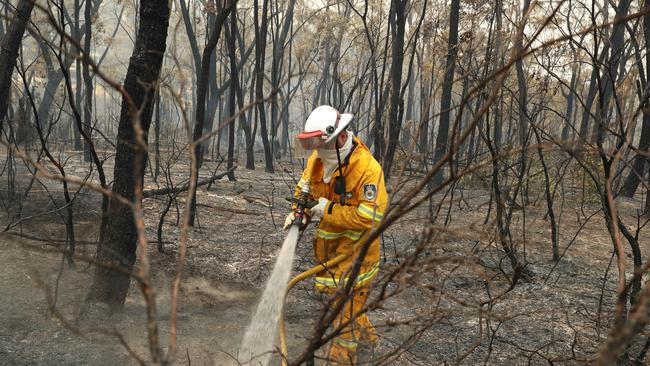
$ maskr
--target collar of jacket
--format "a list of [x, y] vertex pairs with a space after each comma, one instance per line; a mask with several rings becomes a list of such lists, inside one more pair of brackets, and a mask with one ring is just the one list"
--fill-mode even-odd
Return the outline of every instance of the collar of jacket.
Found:
[[[346, 181], [356, 181], [362, 176], [370, 161], [365, 154], [370, 154], [368, 147], [357, 137], [355, 136], [351, 153], [344, 160], [342, 168], [343, 174], [346, 178]], [[323, 178], [324, 168], [322, 163], [319, 159], [315, 159], [316, 166], [314, 171], [318, 172], [318, 176], [311, 177], [313, 182], [322, 182]], [[340, 171], [337, 167], [332, 175], [331, 185], [335, 182], [334, 178], [340, 175]], [[351, 189], [353, 187], [347, 187], [347, 189]]]

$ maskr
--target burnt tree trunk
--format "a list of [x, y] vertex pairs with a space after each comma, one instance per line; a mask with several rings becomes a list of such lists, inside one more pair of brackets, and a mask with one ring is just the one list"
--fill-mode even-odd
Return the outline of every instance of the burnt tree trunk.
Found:
[[[634, 159], [632, 164], [632, 168], [623, 185], [621, 191], [621, 195], [628, 197], [632, 197], [636, 191], [645, 173], [645, 168], [648, 158], [642, 154], [637, 154]], [[641, 103], [643, 114], [642, 130], [639, 145], [639, 149], [647, 154], [650, 143], [650, 114], [648, 102], [648, 93], [643, 93]], [[644, 25], [643, 34], [646, 45], [650, 45], [650, 14], [646, 13], [643, 18]], [[646, 52], [646, 77], [644, 81], [642, 89], [646, 90], [650, 73], [650, 53]], [[644, 0], [644, 7], [650, 6], [650, 0]]]
[[[578, 132], [581, 140], [580, 143], [585, 143], [583, 142], [589, 141], [588, 131], [590, 118], [592, 115], [591, 110], [595, 99], [597, 88], [597, 76], [599, 71], [597, 67], [593, 67], [592, 73], [591, 73], [588, 92], [586, 100], [584, 104], [583, 113], [581, 118], [581, 122], [580, 127]], [[595, 59], [594, 63], [601, 64], [603, 60], [603, 55], [607, 53], [604, 50], [597, 62]], [[608, 46], [605, 47], [608, 49]]]
[[[74, 108], [77, 112], [82, 110], [80, 103], [82, 96], [82, 87], [81, 89], [82, 81], [82, 66], [80, 58], [73, 56], [75, 64], [75, 84], [76, 86], [74, 96], [70, 96], [74, 104]], [[71, 29], [71, 34], [75, 42], [79, 44], [81, 43], [81, 31], [80, 20], [81, 0], [74, 0], [73, 5], [73, 23]], [[71, 119], [74, 142], [74, 149], [77, 151], [83, 150], [83, 144], [80, 130], [74, 117], [73, 119]], [[62, 6], [65, 6], [63, 2]]]
[[644, 212], [646, 215], [650, 215], [650, 174], [648, 177], [647, 184], [646, 199]]
[[[113, 195], [119, 195], [134, 203], [136, 190], [141, 190], [144, 177], [144, 156], [147, 152], [137, 145], [133, 121], [138, 119], [146, 140], [152, 116], [153, 103], [166, 46], [167, 33], [170, 13], [169, 4], [166, 0], [141, 0], [140, 5], [140, 19], [138, 33], [124, 83], [124, 89], [128, 96], [123, 96], [118, 131], [114, 173], [114, 183], [112, 189]], [[132, 208], [119, 201], [115, 197], [111, 197], [108, 212], [104, 218], [106, 225], [105, 234], [98, 247], [96, 258], [103, 265], [97, 267], [89, 299], [109, 304], [114, 308], [122, 308], [129, 288], [130, 278], [129, 273], [133, 268], [136, 257], [137, 232]], [[140, 108], [139, 114], [133, 108]]]
[[[235, 132], [236, 94], [235, 83], [236, 82], [232, 82], [230, 87], [228, 105], [228, 114], [230, 119], [228, 131], [228, 144], [227, 159], [228, 177], [231, 182], [236, 180], [234, 173], [234, 152]], [[234, 38], [233, 36], [236, 30], [236, 24], [237, 20], [235, 11], [230, 17], [231, 35], [228, 40], [228, 48], [234, 48]], [[233, 81], [237, 78], [237, 74], [232, 74], [236, 68], [236, 66], [233, 58], [231, 58], [231, 78]]]
[[[613, 90], [613, 86], [617, 79], [617, 71], [623, 47], [625, 22], [614, 23], [611, 35], [608, 42], [604, 42], [604, 47], [597, 59], [594, 54], [594, 65], [590, 79], [590, 85], [586, 101], [584, 107], [579, 133], [581, 138], [587, 141], [593, 141], [601, 127], [597, 126], [593, 126], [593, 130], [597, 133], [588, 134], [590, 116], [592, 116], [591, 109], [595, 100], [596, 92], [600, 92], [599, 105], [605, 115]], [[628, 12], [632, 0], [621, 0], [616, 9], [616, 18], [624, 17]], [[601, 70], [598, 65], [607, 65], [607, 74], [604, 78], [602, 85], [599, 85], [599, 78]], [[597, 110], [597, 114], [601, 113], [601, 109]]]
[[[83, 62], [83, 72], [84, 90], [85, 88], [83, 111], [84, 109], [84, 125], [83, 123], [84, 132], [92, 139], [92, 102], [94, 93], [93, 92], [93, 84], [89, 68], [88, 62]], [[92, 1], [86, 0], [84, 10], [84, 19], [85, 23], [84, 30], [84, 37], [83, 50], [86, 55], [90, 55], [91, 48], [92, 28], [92, 17], [91, 13], [92, 5]], [[84, 143], [84, 161], [89, 162], [92, 160], [89, 143]], [[78, 85], [78, 90], [81, 90]]]
[[[621, 64], [625, 64], [625, 22], [619, 22], [613, 26], [611, 35], [608, 44], [611, 45], [611, 52], [605, 63], [605, 69], [600, 80], [600, 95], [596, 106], [597, 116], [596, 124], [593, 126], [592, 141], [597, 143], [602, 141], [605, 129], [609, 128], [609, 118], [611, 115], [610, 103], [614, 95], [614, 87], [620, 77], [624, 77], [624, 75], [619, 75], [619, 68]], [[616, 20], [624, 17], [628, 14], [631, 4], [631, 0], [620, 0], [616, 9]]]
[[[37, 116], [41, 123], [47, 123], [51, 120], [49, 115], [51, 108], [54, 103], [57, 90], [63, 78], [63, 73], [55, 68], [50, 48], [46, 40], [44, 39], [37, 40], [39, 45], [43, 59], [46, 65], [47, 78], [47, 82], [44, 88], [42, 97], [37, 110]], [[70, 68], [72, 58], [68, 57], [65, 62], [65, 67]]]
[[573, 127], [574, 122], [573, 119], [573, 110], [574, 106], [575, 92], [577, 84], [577, 67], [572, 67], [571, 79], [569, 88], [567, 92], [567, 106], [566, 108], [564, 125], [561, 134], [561, 141], [567, 141], [569, 137], [569, 132]]
[[[405, 147], [409, 145], [416, 133], [414, 126], [413, 121], [415, 98], [414, 94], [416, 93], [415, 88], [417, 81], [417, 76], [412, 76], [408, 83], [408, 97], [406, 100], [406, 110], [404, 120], [407, 124], [405, 133], [401, 135], [400, 141], [401, 145]], [[418, 70], [422, 69], [420, 65], [417, 65]]]
[[[225, 34], [228, 47], [228, 52], [230, 61], [231, 83], [231, 87], [237, 95], [238, 106], [241, 112], [244, 108], [244, 98], [243, 91], [240, 84], [238, 66], [236, 56], [235, 38], [237, 33], [237, 23], [236, 6], [233, 10], [231, 22], [231, 28], [230, 33], [227, 28]], [[239, 117], [239, 123], [244, 132], [246, 143], [246, 169], [255, 170], [254, 157], [253, 145], [254, 146], [253, 136], [249, 122], [247, 121], [245, 113], [241, 113]], [[240, 49], [240, 53], [245, 50]]]
[[[294, 10], [296, 1], [294, 0], [288, 0], [285, 16], [282, 22], [281, 28], [277, 38], [273, 41], [272, 67], [272, 71], [270, 76], [271, 82], [271, 90], [274, 91], [280, 88], [280, 83], [282, 76], [283, 61], [284, 55], [285, 45], [293, 19]], [[272, 141], [275, 141], [277, 137], [277, 132], [280, 125], [280, 110], [277, 98], [273, 98], [271, 102], [271, 123]], [[278, 154], [274, 150], [273, 154]]]
[[[225, 63], [218, 59], [219, 51], [215, 51], [211, 55], [209, 63], [208, 82], [206, 94], [206, 108], [203, 129], [203, 134], [209, 134], [213, 131], [215, 116], [220, 122], [223, 116], [222, 103], [221, 95], [223, 91], [220, 91], [217, 85], [220, 81], [223, 85], [223, 80], [218, 80], [224, 76]], [[214, 145], [214, 138], [210, 137], [201, 144], [200, 158], [198, 167], [200, 168], [204, 159], [208, 154], [210, 147]], [[212, 29], [218, 18], [212, 14], [208, 14], [207, 29]], [[220, 142], [224, 130], [220, 128], [218, 135], [219, 140], [217, 146]], [[197, 74], [197, 80], [202, 76]], [[198, 70], [203, 70], [199, 65]], [[219, 113], [217, 115], [217, 109]]]
[[[201, 142], [196, 142], [202, 138], [206, 114], [206, 105], [207, 89], [209, 80], [210, 66], [212, 55], [220, 38], [222, 28], [227, 18], [228, 14], [233, 7], [236, 1], [232, 1], [228, 7], [220, 10], [215, 20], [214, 27], [207, 44], [204, 49], [201, 61], [201, 67], [197, 75], [197, 99], [194, 130], [193, 135], [194, 146], [193, 153], [197, 162], [197, 168], [191, 172], [191, 179], [198, 180], [200, 161], [201, 163]], [[196, 195], [195, 191], [191, 198], [192, 202], [189, 215], [189, 225], [194, 226], [196, 213]]]
[[21, 0], [17, 6], [14, 18], [8, 28], [0, 44], [0, 131], [2, 131], [4, 118], [6, 117], [10, 98], [10, 93], [13, 71], [16, 65], [17, 58], [26, 26], [30, 18], [36, 0]]
[[385, 176], [388, 180], [390, 176], [390, 171], [394, 154], [399, 140], [399, 135], [401, 128], [400, 111], [403, 107], [403, 101], [401, 98], [401, 90], [402, 74], [404, 58], [404, 44], [406, 17], [405, 12], [408, 0], [394, 0], [392, 3], [392, 10], [390, 15], [392, 26], [392, 55], [391, 78], [391, 96], [389, 114], [389, 130], [386, 156], [383, 166]]
[[553, 261], [557, 263], [560, 259], [559, 248], [559, 237], [557, 223], [553, 206], [553, 194], [551, 186], [552, 182], [549, 173], [549, 169], [543, 155], [542, 146], [542, 141], [538, 131], [535, 127], [533, 130], [537, 141], [537, 151], [544, 174], [544, 180], [545, 194], [547, 206], [547, 214], [551, 227], [551, 235], [552, 257]]
[[[528, 135], [530, 123], [530, 117], [527, 105], [528, 103], [528, 91], [526, 79], [523, 68], [523, 62], [522, 58], [518, 58], [515, 64], [517, 78], [518, 94], [517, 98], [518, 106], [518, 121], [519, 143], [522, 150], [519, 156], [519, 162], [518, 183], [515, 187], [514, 193], [512, 197], [512, 203], [511, 207], [514, 207], [520, 187], [522, 187], [522, 196], [527, 203], [528, 197], [526, 186], [523, 186], [527, 169], [528, 154], [527, 150], [528, 146]], [[523, 16], [523, 22], [527, 22], [530, 3], [530, 0], [525, 0], [523, 6], [522, 12]], [[517, 38], [516, 49], [520, 54], [523, 50], [523, 34]]]
[[[422, 154], [426, 154], [430, 151], [429, 147], [430, 113], [433, 105], [434, 89], [434, 80], [435, 76], [434, 72], [435, 68], [435, 59], [431, 68], [431, 73], [425, 73], [423, 68], [422, 73], [424, 76], [422, 83], [422, 88], [420, 100], [421, 109], [418, 141], [418, 151]], [[426, 40], [424, 43], [428, 44]]]
[[161, 118], [161, 113], [160, 109], [161, 97], [160, 90], [157, 91], [155, 98], [155, 114], [154, 127], [155, 137], [154, 154], [155, 152], [154, 161], [154, 181], [157, 181], [158, 177], [160, 173], [160, 140]]
[[264, 148], [266, 166], [265, 171], [270, 173], [274, 172], [273, 162], [273, 158], [269, 141], [266, 117], [264, 103], [263, 87], [264, 81], [264, 68], [266, 41], [266, 37], [268, 25], [268, 0], [263, 0], [261, 19], [261, 25], [259, 22], [259, 5], [258, 0], [254, 0], [254, 10], [256, 42], [256, 52], [255, 73], [256, 77], [255, 88], [255, 102], [257, 105], [258, 117], [260, 121], [261, 135]]
[[[445, 72], [442, 90], [440, 109], [440, 119], [436, 141], [436, 146], [434, 156], [434, 164], [441, 160], [447, 152], [448, 146], [447, 147], [448, 140], [452, 91], [458, 44], [458, 31], [460, 0], [452, 0], [450, 10], [450, 24]], [[436, 187], [443, 183], [444, 175], [444, 170], [441, 168], [433, 178], [432, 185]]]
[[633, 197], [646, 171], [646, 164], [648, 161], [647, 155], [643, 155], [648, 153], [648, 149], [650, 146], [650, 112], [648, 112], [648, 101], [646, 100], [642, 101], [643, 105], [642, 112], [643, 110], [643, 119], [641, 136], [638, 148], [642, 152], [636, 155], [633, 160], [631, 170], [624, 182], [620, 194], [625, 197]]

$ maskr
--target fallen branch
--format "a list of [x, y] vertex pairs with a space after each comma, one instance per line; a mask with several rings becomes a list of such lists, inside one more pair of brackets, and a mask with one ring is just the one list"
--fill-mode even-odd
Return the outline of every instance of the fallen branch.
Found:
[[[58, 246], [67, 242], [68, 241], [64, 239], [44, 238], [30, 235], [11, 231], [8, 231], [1, 234], [0, 235], [5, 234], [33, 241], [43, 242], [47, 245], [54, 246]], [[98, 241], [76, 240], [74, 244], [83, 245], [96, 245], [100, 243]], [[174, 244], [174, 241], [162, 241], [162, 244]], [[157, 243], [157, 240], [149, 240], [148, 243]]]
[[[5, 234], [33, 241], [44, 242], [49, 245], [53, 245], [62, 244], [69, 242], [65, 239], [43, 238], [39, 237], [17, 232], [7, 231], [6, 230]], [[97, 245], [99, 242], [95, 241], [75, 240], [75, 244], [84, 245]]]
[[239, 214], [258, 216], [265, 215], [261, 212], [256, 211], [252, 211], [245, 209], [240, 209], [231, 207], [219, 206], [213, 206], [213, 205], [197, 203], [197, 206], [210, 208], [213, 209], [217, 210], [217, 212], [224, 211]]
[[[160, 195], [175, 194], [183, 192], [189, 190], [189, 182], [179, 187], [170, 188], [166, 188], [147, 190], [143, 191], [143, 197], [148, 198]], [[236, 165], [224, 172], [202, 180], [199, 180], [196, 185], [198, 189], [198, 187], [208, 184], [224, 177], [237, 168]]]

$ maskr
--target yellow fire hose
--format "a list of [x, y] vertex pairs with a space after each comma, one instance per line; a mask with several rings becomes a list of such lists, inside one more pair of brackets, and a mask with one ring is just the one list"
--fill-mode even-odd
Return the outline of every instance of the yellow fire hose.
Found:
[[[335, 266], [347, 258], [351, 254], [345, 253], [337, 256], [323, 264], [316, 265], [310, 269], [299, 274], [292, 279], [288, 284], [285, 294], [285, 299], [291, 288], [301, 281], [326, 269]], [[280, 315], [279, 324], [279, 331], [281, 351], [282, 366], [288, 366], [287, 359], [287, 349], [286, 334], [284, 320], [284, 308]]]

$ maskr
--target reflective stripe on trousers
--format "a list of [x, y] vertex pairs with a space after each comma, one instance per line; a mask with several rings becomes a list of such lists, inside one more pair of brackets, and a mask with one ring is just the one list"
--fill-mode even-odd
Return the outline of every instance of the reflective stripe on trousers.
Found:
[[[345, 276], [344, 278], [337, 278], [333, 276], [321, 277], [315, 277], [315, 285], [318, 289], [329, 288], [335, 288], [339, 286], [339, 285], [344, 286], [349, 280], [349, 276]], [[365, 272], [359, 273], [355, 280], [355, 287], [359, 287], [364, 285], [375, 277], [379, 270], [379, 262]]]

